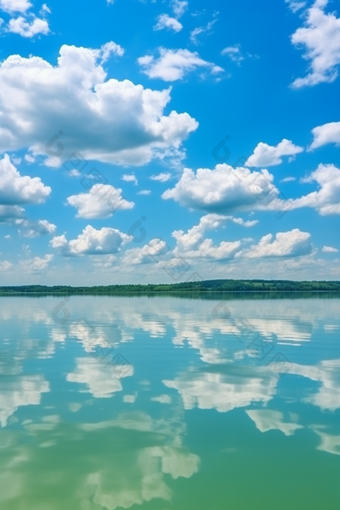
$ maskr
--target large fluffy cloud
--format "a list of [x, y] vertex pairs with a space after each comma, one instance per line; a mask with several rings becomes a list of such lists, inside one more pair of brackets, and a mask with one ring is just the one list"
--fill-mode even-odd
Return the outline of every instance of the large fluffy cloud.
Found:
[[304, 179], [304, 182], [317, 182], [320, 189], [295, 200], [291, 201], [291, 206], [295, 209], [303, 207], [311, 207], [318, 211], [320, 215], [327, 216], [325, 215], [340, 214], [340, 169], [332, 165], [324, 165], [320, 164], [316, 170], [310, 174], [308, 178]]
[[52, 239], [50, 243], [52, 247], [59, 250], [61, 254], [68, 256], [91, 255], [105, 255], [118, 252], [122, 245], [130, 241], [131, 237], [116, 229], [108, 227], [104, 227], [98, 231], [89, 224], [78, 237], [68, 242], [65, 235], [57, 236]]
[[198, 68], [206, 69], [213, 74], [217, 74], [223, 71], [222, 68], [212, 63], [202, 59], [197, 52], [192, 52], [186, 49], [170, 50], [171, 49], [159, 48], [160, 55], [157, 60], [151, 55], [146, 55], [138, 59], [138, 62], [142, 68], [144, 73], [148, 75], [151, 78], [159, 78], [165, 81], [173, 81], [180, 80], [188, 73]]
[[324, 145], [332, 143], [340, 145], [340, 122], [331, 122], [320, 126], [315, 127], [312, 132], [314, 139], [310, 147], [310, 151], [311, 150], [318, 148]]
[[22, 176], [11, 162], [9, 157], [6, 153], [2, 159], [0, 159], [0, 205], [10, 206], [28, 204], [37, 204], [45, 202], [46, 198], [51, 194], [51, 187], [46, 186], [42, 183], [40, 178], [36, 177], [32, 178], [28, 176]]
[[67, 198], [67, 202], [78, 209], [77, 217], [90, 219], [93, 218], [110, 218], [115, 211], [120, 209], [124, 210], [133, 208], [135, 203], [125, 200], [122, 196], [122, 190], [119, 188], [115, 188], [110, 185], [105, 185], [95, 184], [89, 191], [88, 193], [81, 193], [77, 195], [73, 195]]
[[[1, 117], [0, 140], [0, 151], [29, 147], [34, 154], [45, 155], [48, 150], [50, 157], [49, 164], [57, 164], [73, 151], [80, 151], [85, 158], [120, 164], [142, 165], [165, 151], [177, 150], [189, 133], [197, 128], [198, 123], [186, 113], [179, 114], [173, 110], [167, 117], [163, 113], [170, 100], [170, 90], [156, 91], [146, 89], [127, 80], [106, 79], [107, 75], [98, 61], [106, 58], [108, 49], [106, 44], [99, 50], [63, 45], [61, 50], [56, 67], [39, 57], [24, 58], [18, 55], [12, 55], [2, 62], [0, 69], [0, 113]], [[56, 144], [49, 148], [47, 144], [58, 131], [62, 131], [59, 142], [59, 151]]]
[[249, 157], [246, 163], [247, 166], [256, 167], [262, 167], [278, 165], [282, 163], [282, 156], [289, 156], [293, 157], [297, 154], [303, 151], [303, 148], [295, 145], [290, 140], [284, 139], [276, 146], [271, 146], [265, 143], [260, 142], [255, 149], [253, 154]]
[[328, 5], [328, 0], [316, 0], [312, 6], [307, 11], [307, 15], [304, 23], [304, 27], [298, 28], [291, 38], [292, 43], [296, 46], [305, 48], [304, 58], [310, 61], [310, 72], [303, 78], [297, 78], [292, 85], [295, 88], [300, 88], [304, 86], [312, 86], [324, 82], [333, 82], [339, 74], [337, 68], [340, 62], [340, 18], [336, 18], [334, 13], [325, 14], [324, 9]]
[[298, 229], [294, 229], [287, 232], [280, 232], [276, 234], [275, 239], [273, 239], [273, 234], [269, 234], [262, 237], [258, 244], [252, 246], [247, 250], [243, 251], [238, 255], [250, 258], [273, 257], [295, 257], [308, 254], [312, 252], [311, 235], [306, 232], [302, 232]]
[[234, 168], [226, 164], [218, 164], [213, 170], [201, 168], [195, 172], [188, 168], [184, 169], [182, 176], [173, 189], [166, 190], [162, 195], [162, 199], [172, 199], [189, 208], [219, 213], [229, 213], [233, 211], [264, 210], [268, 208], [278, 210], [284, 207], [282, 201], [277, 198], [279, 191], [272, 183], [275, 178], [265, 168], [258, 172], [253, 172], [249, 169], [240, 167]]

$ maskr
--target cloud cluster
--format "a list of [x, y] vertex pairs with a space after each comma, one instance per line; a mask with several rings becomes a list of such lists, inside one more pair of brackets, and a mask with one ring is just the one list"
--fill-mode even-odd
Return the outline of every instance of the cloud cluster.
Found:
[[[186, 113], [179, 114], [173, 110], [167, 117], [163, 113], [170, 100], [170, 90], [154, 91], [135, 84], [128, 80], [107, 79], [106, 73], [98, 61], [104, 59], [113, 48], [105, 45], [99, 50], [62, 45], [56, 67], [39, 57], [24, 58], [18, 55], [11, 55], [0, 64], [0, 114], [1, 118], [0, 139], [0, 151], [13, 150], [29, 147], [33, 155], [46, 155], [47, 144], [59, 130], [63, 131], [59, 144], [64, 159], [73, 151], [78, 151], [88, 160], [96, 160], [124, 165], [141, 165], [149, 162], [152, 158], [163, 156], [165, 151], [178, 150], [185, 138], [198, 127], [198, 123]], [[51, 157], [54, 162], [54, 167], [60, 165], [60, 158]], [[57, 145], [52, 150], [57, 151]]]
[[254, 150], [254, 153], [250, 156], [245, 164], [251, 167], [264, 167], [278, 165], [282, 163], [282, 156], [289, 156], [293, 157], [297, 154], [303, 152], [304, 148], [294, 145], [291, 140], [284, 139], [276, 146], [271, 146], [265, 143], [261, 142], [258, 144]]
[[108, 227], [104, 227], [98, 230], [89, 225], [88, 225], [79, 236], [75, 239], [68, 241], [64, 235], [54, 237], [50, 242], [52, 248], [59, 250], [60, 254], [66, 256], [95, 255], [104, 255], [116, 253], [120, 250], [121, 246], [125, 244], [131, 240], [131, 237], [123, 233], [116, 229]]
[[306, 86], [312, 86], [324, 82], [333, 82], [338, 76], [338, 66], [340, 62], [340, 18], [336, 18], [335, 14], [331, 13], [327, 14], [323, 11], [328, 4], [328, 0], [316, 0], [312, 6], [306, 12], [306, 16], [304, 26], [298, 29], [291, 37], [292, 44], [298, 47], [303, 46], [305, 49], [304, 58], [310, 61], [310, 71], [305, 77], [296, 79], [292, 84], [292, 88], [300, 88]]
[[340, 122], [331, 122], [320, 126], [315, 127], [312, 132], [314, 139], [310, 147], [310, 151], [311, 150], [318, 148], [327, 144], [333, 143], [340, 146]]
[[9, 22], [5, 29], [5, 31], [16, 34], [26, 38], [31, 38], [39, 34], [47, 35], [50, 31], [48, 22], [45, 18], [46, 14], [50, 12], [50, 11], [46, 4], [43, 4], [41, 11], [42, 18], [40, 18], [28, 11], [32, 8], [32, 4], [26, 0], [0, 0], [0, 9], [12, 16], [18, 13], [22, 14], [16, 18], [10, 18]]
[[273, 234], [269, 234], [262, 237], [258, 244], [252, 245], [250, 248], [239, 253], [239, 256], [250, 258], [281, 257], [296, 257], [310, 254], [312, 251], [311, 237], [310, 233], [302, 232], [297, 228], [287, 232], [280, 232], [275, 235], [275, 240]]
[[40, 178], [36, 177], [32, 178], [28, 176], [21, 176], [19, 172], [12, 163], [8, 155], [6, 153], [0, 161], [0, 206], [8, 206], [30, 204], [39, 204], [44, 202], [51, 193], [51, 188], [43, 184]]
[[158, 78], [168, 82], [180, 80], [184, 78], [188, 73], [193, 71], [198, 68], [205, 69], [213, 75], [223, 72], [222, 68], [212, 63], [202, 59], [197, 52], [192, 52], [186, 49], [180, 49], [174, 50], [163, 48], [159, 48], [160, 57], [156, 59], [151, 55], [146, 55], [138, 59], [138, 63], [142, 68], [143, 72], [150, 78]]
[[115, 211], [131, 209], [134, 207], [134, 203], [130, 202], [123, 198], [122, 193], [122, 189], [107, 185], [95, 184], [89, 191], [88, 193], [81, 193], [68, 197], [67, 200], [68, 204], [76, 208], [78, 218], [94, 219], [111, 217]]

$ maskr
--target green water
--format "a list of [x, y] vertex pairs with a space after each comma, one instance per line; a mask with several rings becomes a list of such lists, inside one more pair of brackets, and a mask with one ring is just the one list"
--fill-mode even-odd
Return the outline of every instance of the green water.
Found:
[[61, 297], [28, 298], [24, 297], [0, 297], [0, 510], [91, 510], [128, 508], [146, 510], [230, 509], [235, 510], [340, 510], [340, 299], [296, 299], [230, 300], [226, 303], [210, 300], [167, 297], [71, 297], [66, 304]]

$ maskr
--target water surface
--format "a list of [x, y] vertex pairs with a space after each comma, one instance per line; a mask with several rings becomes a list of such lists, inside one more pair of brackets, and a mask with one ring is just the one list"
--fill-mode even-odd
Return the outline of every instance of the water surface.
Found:
[[340, 508], [340, 299], [257, 299], [220, 301], [166, 297], [121, 297], [71, 296], [67, 302], [61, 297], [0, 297], [0, 509], [8, 510], [91, 510], [128, 508], [146, 510], [231, 509], [274, 510], [327, 510]]

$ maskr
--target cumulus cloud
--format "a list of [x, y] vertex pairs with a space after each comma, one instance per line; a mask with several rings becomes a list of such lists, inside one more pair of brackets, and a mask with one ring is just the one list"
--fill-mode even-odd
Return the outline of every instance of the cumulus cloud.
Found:
[[31, 221], [26, 219], [15, 219], [15, 224], [18, 228], [19, 234], [25, 237], [32, 238], [44, 235], [54, 234], [56, 229], [56, 225], [50, 223], [46, 220]]
[[0, 205], [12, 206], [12, 205], [35, 204], [39, 204], [44, 202], [51, 192], [51, 188], [43, 184], [40, 178], [36, 177], [32, 178], [28, 176], [21, 176], [19, 172], [11, 162], [9, 157], [6, 153], [2, 159], [0, 159]]
[[0, 0], [0, 9], [1, 9], [6, 12], [10, 13], [19, 12], [24, 13], [33, 6], [32, 5], [28, 0]]
[[94, 255], [104, 255], [116, 253], [120, 250], [121, 246], [125, 244], [131, 240], [131, 237], [123, 233], [116, 229], [109, 227], [104, 227], [99, 230], [97, 230], [88, 224], [83, 231], [75, 240], [68, 241], [64, 235], [54, 237], [50, 242], [50, 244], [53, 248], [58, 250], [62, 255], [67, 256]]
[[24, 211], [25, 210], [21, 207], [15, 206], [8, 206], [0, 205], [0, 223], [3, 222], [7, 222], [8, 220], [12, 220], [13, 218], [17, 218], [21, 217]]
[[311, 150], [318, 148], [327, 144], [333, 143], [340, 146], [340, 122], [331, 122], [320, 126], [315, 127], [312, 132], [314, 139], [310, 147], [310, 151]]
[[197, 52], [192, 52], [186, 49], [171, 50], [163, 48], [159, 48], [160, 55], [158, 59], [156, 59], [151, 55], [147, 55], [139, 58], [138, 63], [142, 68], [144, 73], [150, 78], [158, 78], [169, 82], [183, 79], [188, 73], [200, 68], [206, 69], [212, 74], [218, 74], [224, 70], [222, 68], [212, 63], [202, 59]]
[[176, 240], [176, 246], [174, 250], [174, 255], [181, 255], [187, 258], [208, 258], [218, 260], [227, 259], [233, 257], [239, 249], [241, 245], [241, 241], [227, 242], [223, 241], [216, 247], [211, 239], [205, 239], [205, 233], [209, 230], [216, 230], [229, 221], [233, 222], [246, 227], [250, 227], [257, 224], [257, 220], [245, 221], [241, 218], [236, 218], [232, 216], [226, 216], [215, 214], [209, 214], [202, 217], [197, 225], [193, 227], [186, 233], [182, 230], [173, 231], [172, 235]]
[[[172, 150], [178, 150], [185, 138], [198, 127], [198, 123], [186, 113], [179, 114], [173, 110], [167, 117], [163, 113], [170, 100], [170, 90], [154, 91], [135, 84], [128, 80], [107, 79], [106, 73], [98, 61], [105, 55], [105, 51], [62, 45], [56, 67], [39, 57], [24, 58], [18, 55], [11, 55], [0, 64], [0, 113], [1, 117], [0, 140], [0, 151], [15, 150], [28, 147], [33, 156], [50, 154], [47, 164], [58, 166], [55, 161], [60, 164], [62, 154], [64, 159], [73, 151], [79, 151], [85, 159], [125, 165], [141, 165]], [[58, 145], [52, 142], [58, 138], [58, 130], [62, 132]]]
[[110, 59], [111, 55], [123, 56], [124, 54], [124, 49], [118, 44], [112, 41], [108, 41], [110, 42], [104, 44], [101, 48], [99, 52], [99, 53], [101, 57], [101, 63], [105, 63], [106, 62]]
[[178, 20], [165, 14], [161, 14], [158, 18], [157, 20], [157, 24], [154, 26], [154, 30], [158, 31], [167, 28], [174, 30], [176, 32], [178, 32], [182, 30], [183, 26]]
[[322, 251], [322, 252], [327, 253], [338, 253], [338, 249], [333, 247], [327, 246], [323, 246]]
[[7, 29], [9, 32], [14, 33], [26, 38], [31, 38], [39, 34], [47, 35], [50, 32], [48, 22], [44, 19], [39, 18], [34, 16], [31, 21], [25, 19], [21, 16], [17, 17], [19, 18], [14, 18], [9, 21]]
[[152, 262], [155, 258], [167, 253], [169, 250], [166, 243], [163, 239], [159, 238], [155, 238], [141, 248], [134, 248], [126, 251], [124, 255], [123, 262], [126, 265], [134, 265]]
[[68, 204], [75, 207], [78, 211], [76, 216], [79, 218], [95, 219], [102, 218], [109, 218], [118, 210], [132, 209], [135, 203], [125, 200], [122, 194], [122, 189], [107, 185], [95, 184], [89, 191], [88, 193], [81, 193], [77, 195], [73, 195], [67, 198]]
[[328, 0], [316, 0], [312, 6], [306, 12], [306, 17], [303, 27], [297, 29], [291, 37], [292, 44], [298, 47], [304, 47], [305, 50], [303, 58], [310, 61], [309, 72], [304, 78], [297, 78], [292, 84], [292, 88], [300, 88], [306, 86], [312, 86], [324, 82], [332, 82], [337, 78], [338, 74], [337, 68], [340, 62], [340, 18], [336, 18], [334, 13], [325, 14], [324, 10], [328, 3]]
[[248, 249], [241, 252], [237, 255], [248, 258], [277, 257], [295, 257], [310, 254], [312, 251], [311, 237], [310, 233], [302, 232], [297, 228], [290, 231], [277, 233], [274, 238], [273, 234], [269, 234], [262, 237], [258, 244], [253, 245]]
[[20, 272], [25, 273], [36, 275], [40, 275], [48, 266], [53, 259], [53, 254], [48, 254], [43, 257], [35, 257], [31, 259], [23, 260], [19, 261], [19, 268]]
[[[279, 191], [273, 184], [274, 177], [264, 168], [259, 173], [243, 167], [234, 168], [226, 164], [218, 164], [213, 170], [201, 168], [195, 172], [186, 167], [174, 188], [166, 190], [162, 195], [163, 199], [173, 199], [182, 205], [191, 209], [203, 210], [207, 212], [228, 213], [235, 211], [266, 210], [281, 210], [286, 202], [278, 199]], [[272, 201], [268, 204], [270, 196]]]
[[340, 214], [340, 169], [339, 169], [333, 165], [326, 165], [320, 164], [316, 170], [309, 175], [303, 182], [317, 182], [320, 189], [302, 197], [291, 201], [291, 207], [295, 209], [303, 207], [309, 207], [313, 208], [323, 216], [335, 214]]
[[229, 46], [223, 49], [221, 53], [223, 55], [227, 55], [230, 59], [238, 64], [240, 64], [244, 59], [243, 55], [242, 54], [238, 45], [234, 45], [236, 46]]
[[166, 182], [171, 178], [171, 174], [167, 172], [163, 173], [162, 173], [155, 175], [153, 175], [149, 178], [152, 180], [162, 182]]
[[292, 157], [299, 153], [303, 152], [304, 148], [294, 145], [291, 140], [284, 139], [276, 146], [271, 146], [265, 143], [261, 142], [255, 147], [254, 153], [250, 156], [245, 164], [252, 167], [264, 167], [278, 165], [282, 163], [282, 156], [290, 156]]
[[135, 175], [133, 174], [125, 174], [122, 176], [122, 180], [126, 182], [131, 182], [135, 184], [133, 185], [138, 185], [138, 181]]
[[188, 1], [184, 0], [172, 0], [171, 4], [172, 6], [173, 11], [176, 17], [177, 18], [181, 17], [184, 14], [188, 7]]

